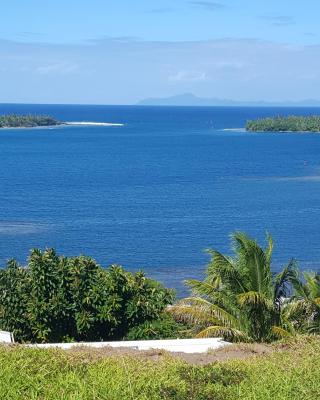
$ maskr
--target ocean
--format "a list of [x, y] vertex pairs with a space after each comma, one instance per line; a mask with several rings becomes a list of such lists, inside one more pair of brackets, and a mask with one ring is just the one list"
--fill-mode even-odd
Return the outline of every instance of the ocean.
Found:
[[90, 254], [102, 265], [119, 264], [132, 271], [143, 269], [147, 275], [177, 289], [179, 296], [188, 293], [182, 281], [188, 278], [202, 278], [209, 259], [206, 249], [211, 248], [230, 253], [230, 234], [237, 230], [245, 231], [263, 243], [267, 231], [273, 236], [275, 242], [273, 269], [275, 273], [292, 258], [297, 259], [302, 269], [319, 269], [320, 259], [320, 134], [304, 133], [246, 133], [243, 129], [247, 119], [280, 114], [320, 114], [318, 108], [172, 107], [56, 105], [19, 105], [1, 104], [0, 113], [26, 113], [47, 114], [66, 121], [86, 121], [124, 123], [120, 127], [92, 126], [64, 126], [55, 128], [13, 129], [0, 130], [0, 260], [2, 266], [10, 257], [25, 263], [30, 249], [52, 247], [64, 255]]

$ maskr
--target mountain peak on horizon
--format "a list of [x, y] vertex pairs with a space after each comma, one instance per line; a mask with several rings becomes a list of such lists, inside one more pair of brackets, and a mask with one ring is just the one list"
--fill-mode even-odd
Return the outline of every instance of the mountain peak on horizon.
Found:
[[156, 98], [158, 97], [144, 99], [138, 102], [137, 105], [156, 106], [316, 106], [314, 107], [320, 106], [320, 100], [310, 99], [306, 99], [298, 101], [247, 101], [226, 99], [216, 98], [205, 98], [199, 97], [192, 93], [187, 92], [184, 93], [162, 98]]

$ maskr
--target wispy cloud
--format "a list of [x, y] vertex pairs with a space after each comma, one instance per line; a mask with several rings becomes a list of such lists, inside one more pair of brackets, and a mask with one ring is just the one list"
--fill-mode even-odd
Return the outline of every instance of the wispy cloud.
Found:
[[157, 96], [164, 97], [177, 93], [192, 92], [202, 97], [213, 97], [248, 99], [280, 100], [287, 98], [294, 100], [319, 97], [320, 45], [297, 46], [251, 39], [229, 39], [194, 41], [147, 41], [122, 38], [104, 38], [99, 40], [78, 44], [61, 45], [57, 44], [14, 42], [0, 40], [1, 78], [1, 86], [0, 101], [4, 102], [83, 103], [119, 104], [136, 102], [138, 99]]
[[181, 82], [197, 82], [209, 80], [207, 75], [206, 72], [202, 71], [183, 70], [179, 70], [179, 71], [171, 75], [169, 75], [169, 79], [170, 81]]
[[263, 16], [259, 16], [259, 18], [264, 20], [268, 22], [271, 26], [280, 27], [295, 25], [296, 23], [295, 19], [291, 16], [281, 15], [275, 16], [265, 15], [261, 15]]
[[62, 62], [57, 62], [49, 63], [45, 65], [38, 66], [36, 69], [36, 72], [43, 75], [67, 75], [73, 73], [78, 69], [78, 65], [74, 63], [64, 61]]
[[194, 6], [195, 6], [199, 7], [208, 11], [215, 11], [224, 9], [227, 7], [224, 3], [207, 1], [195, 0], [193, 1], [189, 1], [188, 3]]

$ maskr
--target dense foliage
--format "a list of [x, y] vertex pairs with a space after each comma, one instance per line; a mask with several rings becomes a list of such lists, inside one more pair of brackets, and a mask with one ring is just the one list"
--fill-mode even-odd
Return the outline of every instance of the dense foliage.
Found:
[[261, 342], [269, 342], [280, 337], [291, 336], [301, 332], [320, 333], [320, 274], [305, 274], [303, 280], [293, 260], [279, 274], [274, 275], [271, 270], [271, 259], [273, 247], [273, 240], [268, 235], [268, 244], [266, 249], [261, 248], [255, 240], [240, 232], [236, 232], [232, 237], [235, 257], [226, 256], [215, 250], [209, 250], [212, 258], [207, 270], [207, 276], [204, 281], [192, 280], [186, 281], [192, 289], [195, 296], [180, 300], [170, 311], [176, 318], [193, 324], [195, 333], [199, 337], [222, 336], [232, 341]]
[[292, 334], [302, 333], [307, 334], [315, 333], [320, 335], [320, 274], [313, 272], [305, 272], [302, 274], [297, 271], [296, 278], [292, 281], [293, 293], [290, 299], [287, 298], [283, 313], [286, 324], [286, 329]]
[[0, 116], [0, 128], [17, 127], [27, 127], [48, 126], [59, 125], [63, 124], [63, 123], [50, 116], [42, 115], [27, 115], [9, 114]]
[[30, 342], [93, 341], [127, 339], [159, 339], [196, 336], [201, 337], [223, 337], [229, 341], [270, 342], [280, 338], [304, 334], [320, 334], [320, 274], [309, 272], [301, 273], [293, 260], [277, 275], [272, 273], [271, 262], [274, 241], [268, 236], [265, 250], [244, 233], [236, 232], [232, 237], [235, 254], [232, 258], [215, 250], [209, 250], [212, 258], [204, 281], [194, 280], [187, 281], [193, 292], [192, 296], [181, 300], [169, 307], [175, 299], [173, 293], [157, 282], [147, 278], [142, 272], [132, 274], [115, 265], [103, 270], [93, 259], [84, 256], [74, 257], [59, 257], [52, 248], [45, 251], [33, 250], [30, 254], [27, 267], [23, 267], [13, 260], [9, 261], [5, 269], [0, 269], [0, 329], [13, 332], [17, 341]]
[[[0, 347], [0, 398], [14, 400], [54, 400], [61, 399], [94, 400], [98, 399], [119, 400], [133, 399], [138, 400], [254, 400], [305, 400], [318, 399], [320, 395], [319, 383], [320, 379], [320, 340], [316, 337], [312, 338], [306, 337], [293, 342], [274, 346], [275, 351], [263, 356], [252, 357], [245, 360], [238, 360], [219, 362], [204, 366], [190, 365], [169, 356], [159, 359], [158, 352], [154, 354], [153, 361], [137, 356], [104, 356], [100, 352], [95, 358], [94, 353], [87, 350], [79, 350], [74, 353], [61, 350], [51, 350], [29, 349], [20, 347], [10, 348]], [[254, 356], [254, 349], [250, 352]]]
[[166, 339], [187, 338], [191, 337], [190, 334], [190, 330], [188, 326], [177, 322], [174, 319], [169, 313], [164, 312], [158, 319], [151, 321], [147, 321], [130, 329], [125, 339], [128, 340], [149, 340]]
[[311, 116], [297, 116], [291, 115], [293, 116], [282, 117], [284, 116], [271, 117], [263, 118], [255, 120], [251, 120], [247, 121], [246, 126], [246, 130], [251, 131], [298, 131], [302, 132], [306, 131], [315, 132], [320, 132], [320, 116], [315, 115]]
[[159, 318], [166, 306], [174, 300], [173, 292], [165, 288], [157, 282], [146, 278], [142, 272], [133, 274], [125, 271], [120, 266], [112, 266], [107, 270], [103, 269], [91, 258], [82, 256], [76, 257], [66, 257], [58, 256], [54, 250], [50, 249], [45, 251], [33, 250], [30, 255], [27, 267], [22, 267], [14, 261], [10, 261], [5, 269], [0, 270], [0, 329], [12, 331], [17, 341], [49, 342], [73, 341], [77, 340], [94, 341], [124, 338], [133, 327]]

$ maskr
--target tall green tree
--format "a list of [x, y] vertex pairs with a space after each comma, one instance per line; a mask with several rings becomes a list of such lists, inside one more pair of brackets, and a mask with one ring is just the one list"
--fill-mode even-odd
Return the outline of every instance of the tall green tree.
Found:
[[296, 278], [292, 279], [292, 284], [294, 289], [293, 294], [289, 302], [286, 303], [284, 309], [284, 317], [289, 329], [293, 332], [307, 333], [308, 334], [313, 333], [320, 334], [320, 274], [313, 272], [304, 272], [301, 277], [297, 270]]
[[264, 249], [254, 240], [242, 232], [237, 232], [232, 235], [233, 250], [235, 254], [231, 257], [223, 254], [216, 250], [209, 250], [211, 261], [208, 266], [205, 281], [191, 280], [186, 281], [193, 291], [193, 296], [183, 299], [171, 308], [171, 312], [176, 318], [190, 322], [194, 324], [197, 337], [213, 337], [222, 336], [230, 340], [268, 342], [285, 329], [282, 319], [282, 313], [283, 299], [287, 297], [290, 291], [292, 280], [296, 275], [294, 262], [290, 262], [278, 275], [274, 276], [271, 270], [271, 260], [273, 248], [273, 242], [271, 236], [267, 236], [267, 245]]
[[119, 266], [112, 266], [108, 269], [103, 269], [92, 258], [83, 256], [75, 257], [64, 257], [57, 255], [53, 248], [42, 252], [36, 249], [31, 251], [27, 267], [21, 267], [14, 261], [10, 261], [7, 267], [0, 270], [0, 328], [13, 332], [15, 337], [19, 341], [45, 342], [78, 341], [96, 341], [112, 339], [121, 339], [126, 336], [131, 329], [147, 321], [152, 321], [158, 319], [165, 309], [167, 305], [173, 303], [174, 295], [172, 291], [165, 288], [159, 283], [145, 277], [142, 272], [132, 273], [126, 271]]

